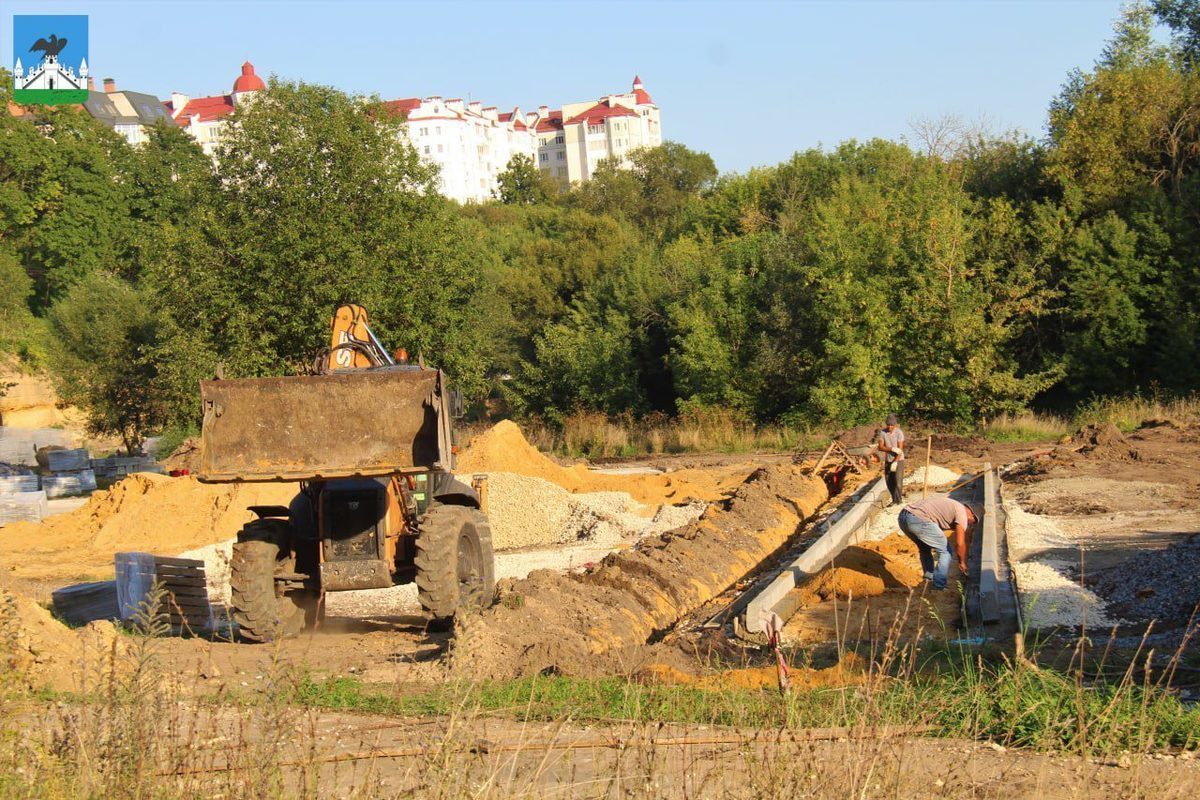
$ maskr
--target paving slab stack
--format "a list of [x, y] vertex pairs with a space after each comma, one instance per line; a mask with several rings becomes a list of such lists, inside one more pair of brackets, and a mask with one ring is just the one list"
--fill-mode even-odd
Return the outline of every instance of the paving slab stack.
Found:
[[149, 456], [123, 457], [111, 456], [105, 458], [91, 459], [90, 466], [95, 475], [96, 479], [114, 482], [136, 472], [152, 472], [160, 474], [167, 474], [166, 469]]
[[51, 474], [42, 477], [42, 487], [48, 498], [88, 495], [97, 489], [96, 476], [92, 468], [88, 451], [83, 448], [70, 449], [49, 451], [46, 455], [47, 468]]
[[7, 474], [0, 477], [0, 526], [19, 521], [39, 521], [47, 514], [47, 495], [40, 489], [40, 476], [33, 474]]

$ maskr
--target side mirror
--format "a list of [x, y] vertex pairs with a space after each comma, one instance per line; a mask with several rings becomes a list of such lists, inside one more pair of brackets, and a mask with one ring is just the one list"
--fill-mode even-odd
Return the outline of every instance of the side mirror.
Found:
[[451, 417], [455, 419], [461, 419], [464, 415], [464, 404], [462, 392], [454, 389], [449, 394], [449, 404]]

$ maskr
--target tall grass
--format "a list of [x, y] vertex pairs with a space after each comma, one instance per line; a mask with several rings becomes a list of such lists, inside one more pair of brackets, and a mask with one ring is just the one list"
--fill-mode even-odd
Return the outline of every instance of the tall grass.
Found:
[[535, 421], [522, 424], [528, 439], [541, 449], [573, 457], [608, 458], [695, 452], [731, 453], [780, 452], [814, 444], [820, 437], [811, 429], [782, 425], [756, 425], [744, 413], [725, 408], [705, 408], [687, 411], [676, 417], [654, 414], [639, 418], [625, 414], [615, 419], [598, 412], [579, 412], [566, 417], [560, 427], [552, 427]]
[[1143, 422], [1153, 419], [1168, 419], [1180, 422], [1194, 422], [1200, 420], [1200, 394], [1193, 393], [1184, 397], [1164, 398], [1157, 396], [1148, 397], [1137, 395], [1119, 397], [1095, 398], [1081, 406], [1073, 416], [1077, 427], [1092, 424], [1114, 424], [1125, 433], [1137, 429]]
[[981, 426], [980, 433], [984, 437], [997, 442], [1014, 442], [1051, 441], [1071, 433], [1070, 424], [1064, 419], [1050, 414], [1028, 412], [1018, 415], [1002, 415]]
[[[502, 682], [451, 681], [417, 690], [340, 678], [318, 680], [288, 668], [279, 648], [262, 647], [261, 689], [208, 688], [197, 675], [180, 674], [159, 660], [156, 625], [148, 620], [123, 658], [88, 695], [52, 697], [18, 692], [9, 680], [0, 694], [0, 798], [187, 798], [382, 797], [492, 798], [557, 796], [566, 798], [727, 796], [762, 799], [906, 796], [905, 788], [928, 778], [929, 762], [906, 766], [896, 726], [931, 726], [931, 733], [1031, 749], [1107, 757], [1151, 754], [1163, 748], [1200, 748], [1200, 710], [1180, 703], [1163, 684], [1128, 668], [1116, 682], [1091, 683], [1078, 674], [1049, 670], [1023, 659], [984, 659], [962, 648], [900, 645], [893, 626], [857, 685], [778, 692], [663, 685], [616, 677], [591, 679], [544, 675]], [[678, 733], [700, 739], [717, 734], [738, 747], [717, 758], [705, 756], [706, 779], [732, 789], [699, 792], [692, 782], [694, 765], [663, 741]], [[846, 730], [849, 740], [819, 752], [802, 739], [813, 728]], [[967, 776], [937, 796], [973, 798], [982, 785]], [[599, 749], [562, 761], [585, 727]], [[397, 718], [357, 722], [346, 712], [366, 712]], [[377, 736], [392, 727], [399, 747], [380, 746]], [[587, 769], [599, 752], [611, 753], [598, 775]], [[689, 726], [670, 733], [671, 722]], [[1125, 787], [1103, 786], [1124, 796]]]

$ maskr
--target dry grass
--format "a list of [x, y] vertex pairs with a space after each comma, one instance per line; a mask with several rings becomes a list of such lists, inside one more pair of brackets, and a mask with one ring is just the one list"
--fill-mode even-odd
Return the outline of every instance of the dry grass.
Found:
[[992, 420], [981, 427], [980, 434], [986, 438], [999, 442], [1052, 441], [1072, 432], [1069, 423], [1061, 417], [1043, 413], [1028, 412], [1018, 415], [1004, 415]]
[[[282, 798], [286, 797], [579, 798], [817, 798], [929, 796], [929, 784], [940, 775], [951, 779], [931, 794], [951, 798], [1008, 796], [994, 775], [961, 774], [946, 759], [946, 742], [917, 748], [895, 725], [919, 725], [958, 739], [1134, 761], [1166, 748], [1200, 746], [1200, 710], [1181, 705], [1165, 688], [1176, 658], [1152, 673], [1136, 669], [1151, 657], [1139, 650], [1108, 684], [1002, 657], [989, 661], [957, 648], [923, 649], [900, 640], [902, 617], [876, 642], [856, 645], [870, 667], [859, 686], [777, 692], [650, 685], [619, 678], [592, 680], [545, 676], [500, 683], [449, 682], [422, 690], [341, 680], [317, 681], [286, 666], [277, 648], [261, 647], [263, 690], [213, 689], [196, 675], [176, 675], [158, 660], [154, 623], [132, 637], [133, 646], [123, 668], [103, 676], [102, 690], [82, 698], [17, 692], [18, 681], [5, 680], [0, 702], [0, 798]], [[1099, 794], [1130, 797], [1149, 789], [1133, 771], [1128, 785], [1095, 785]], [[1071, 794], [1096, 778], [1063, 770]]]
[[1151, 419], [1170, 419], [1182, 422], [1200, 421], [1200, 395], [1194, 393], [1184, 397], [1172, 398], [1133, 396], [1094, 399], [1080, 408], [1074, 416], [1077, 428], [1088, 424], [1114, 424], [1123, 431], [1128, 432], [1136, 429], [1145, 421]]
[[705, 409], [683, 413], [677, 417], [655, 414], [636, 419], [631, 415], [614, 419], [600, 413], [580, 412], [565, 418], [560, 429], [535, 421], [522, 422], [528, 439], [540, 449], [573, 457], [600, 458], [631, 457], [645, 455], [708, 452], [730, 453], [781, 452], [809, 445], [820, 437], [809, 429], [799, 429], [783, 425], [754, 425], [745, 414], [727, 409]]

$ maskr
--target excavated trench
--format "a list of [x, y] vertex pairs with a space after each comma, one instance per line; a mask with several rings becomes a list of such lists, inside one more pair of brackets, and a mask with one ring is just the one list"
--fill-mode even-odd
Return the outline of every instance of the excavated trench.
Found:
[[632, 670], [639, 658], [639, 651], [696, 609], [720, 595], [783, 546], [830, 497], [826, 483], [790, 464], [766, 466], [754, 472], [728, 501], [711, 506], [697, 522], [640, 543], [636, 548], [607, 556], [593, 571], [580, 575], [566, 575], [547, 570], [536, 571], [523, 580], [501, 584], [499, 602], [488, 611], [460, 622], [450, 666], [472, 677], [500, 679], [547, 672], [566, 674], [606, 674]]

